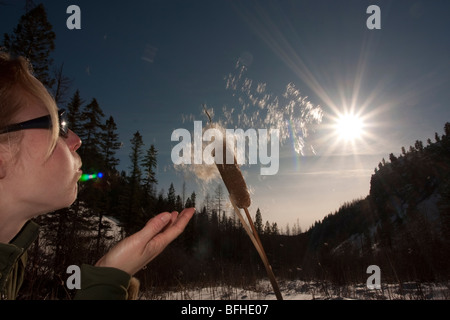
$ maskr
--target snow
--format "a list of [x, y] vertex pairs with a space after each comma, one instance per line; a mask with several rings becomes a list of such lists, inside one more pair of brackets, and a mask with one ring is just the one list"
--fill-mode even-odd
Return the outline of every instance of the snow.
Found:
[[[400, 284], [382, 284], [380, 289], [369, 290], [365, 284], [338, 286], [328, 283], [320, 281], [309, 281], [294, 280], [290, 281], [280, 281], [279, 285], [284, 300], [445, 300], [450, 299], [450, 283], [419, 283], [411, 282]], [[229, 286], [211, 286], [199, 288], [181, 288], [157, 294], [144, 294], [140, 299], [165, 300], [277, 300], [268, 279], [259, 282], [252, 288], [240, 288]]]
[[123, 231], [119, 221], [113, 217], [109, 216], [103, 216], [103, 222], [105, 222], [109, 223], [110, 227], [107, 231], [106, 236], [110, 237], [112, 238], [111, 243], [115, 243], [121, 240], [123, 236]]

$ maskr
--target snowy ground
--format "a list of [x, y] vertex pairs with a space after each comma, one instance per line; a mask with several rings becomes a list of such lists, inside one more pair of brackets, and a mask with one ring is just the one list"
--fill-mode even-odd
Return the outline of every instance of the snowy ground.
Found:
[[[399, 284], [383, 284], [381, 289], [377, 290], [371, 290], [367, 288], [365, 284], [349, 286], [337, 286], [321, 282], [306, 282], [297, 280], [295, 281], [281, 281], [279, 285], [284, 300], [311, 300], [315, 299], [338, 300], [399, 300], [450, 300], [450, 283], [404, 283], [400, 286]], [[149, 294], [145, 295], [140, 299], [165, 300], [274, 300], [276, 299], [269, 281], [260, 281], [257, 285], [252, 288], [239, 288], [227, 286], [215, 286], [199, 288], [180, 288], [160, 294]]]

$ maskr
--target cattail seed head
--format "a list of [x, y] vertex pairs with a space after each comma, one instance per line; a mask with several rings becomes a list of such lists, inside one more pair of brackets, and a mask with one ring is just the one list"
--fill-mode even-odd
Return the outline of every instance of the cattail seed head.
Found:
[[234, 158], [234, 164], [227, 164], [226, 162], [227, 146], [225, 138], [223, 144], [223, 159], [222, 164], [216, 163], [217, 168], [232, 199], [236, 206], [241, 209], [250, 207], [251, 203], [251, 198], [247, 186], [235, 157]]

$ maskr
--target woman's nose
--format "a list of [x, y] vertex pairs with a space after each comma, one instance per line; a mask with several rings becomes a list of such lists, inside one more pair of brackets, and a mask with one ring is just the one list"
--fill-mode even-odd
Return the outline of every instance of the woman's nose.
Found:
[[82, 142], [78, 135], [73, 132], [73, 131], [69, 129], [69, 134], [66, 141], [69, 147], [72, 151], [76, 151], [81, 147], [82, 143]]

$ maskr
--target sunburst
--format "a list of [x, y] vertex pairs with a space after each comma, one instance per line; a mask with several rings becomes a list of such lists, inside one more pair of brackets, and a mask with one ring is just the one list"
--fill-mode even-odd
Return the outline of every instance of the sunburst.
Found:
[[337, 117], [335, 121], [336, 121], [335, 126], [336, 134], [341, 140], [353, 142], [356, 140], [361, 139], [364, 133], [364, 122], [362, 118], [356, 114], [352, 113], [345, 113], [347, 114], [342, 114]]

